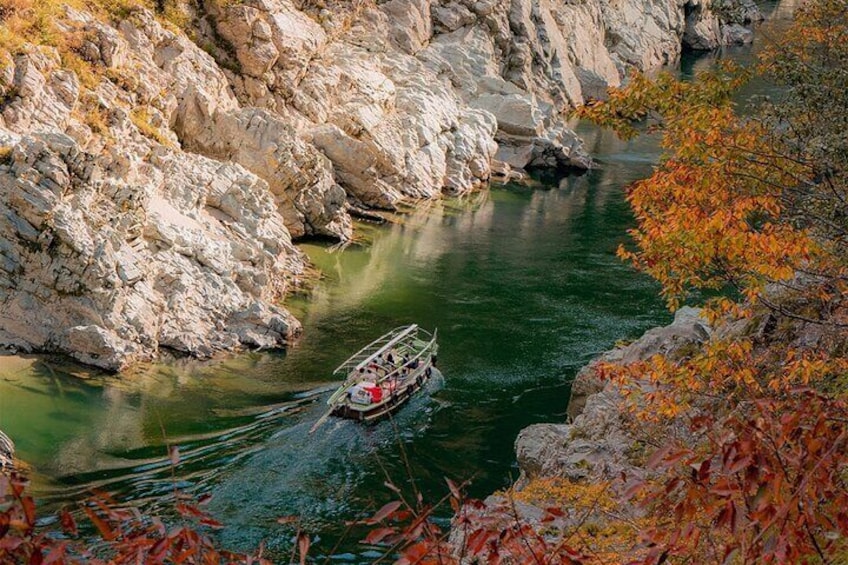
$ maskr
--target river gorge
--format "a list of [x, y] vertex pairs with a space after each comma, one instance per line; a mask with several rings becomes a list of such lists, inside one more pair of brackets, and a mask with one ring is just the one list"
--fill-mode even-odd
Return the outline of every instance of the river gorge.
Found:
[[[533, 423], [565, 420], [571, 380], [581, 367], [620, 340], [628, 340], [671, 320], [654, 283], [614, 256], [634, 221], [624, 197], [627, 185], [648, 175], [660, 156], [655, 137], [644, 135], [626, 143], [588, 124], [573, 125], [598, 166], [581, 175], [544, 174], [531, 183], [507, 183], [390, 215], [388, 225], [356, 224], [354, 241], [343, 246], [313, 239], [298, 244], [320, 276], [286, 300], [285, 305], [303, 325], [302, 335], [287, 351], [265, 350], [204, 360], [168, 359], [109, 376], [57, 356], [0, 356], [0, 428], [14, 438], [19, 459], [31, 470], [36, 498], [48, 509], [85, 498], [92, 488], [113, 491], [119, 500], [167, 513], [175, 486], [196, 495], [212, 494], [209, 510], [226, 525], [217, 535], [227, 549], [248, 550], [264, 541], [269, 557], [284, 560], [292, 545], [292, 529], [276, 524], [278, 517], [298, 515], [319, 553], [335, 549], [334, 562], [372, 562], [379, 553], [345, 531], [344, 522], [368, 514], [393, 497], [383, 483], [389, 478], [409, 490], [413, 481], [427, 499], [438, 499], [445, 491], [444, 477], [470, 482], [469, 495], [480, 498], [510, 485], [518, 475], [512, 443], [520, 430]], [[312, 435], [308, 433], [334, 383], [330, 372], [351, 353], [389, 328], [413, 322], [439, 331], [441, 383], [416, 398], [391, 421], [364, 427], [345, 421], [331, 421]], [[684, 54], [680, 72], [686, 77], [715, 60], [713, 55]], [[734, 47], [722, 54], [743, 63], [751, 62], [752, 47]], [[172, 470], [165, 445], [179, 445], [182, 460]], [[770, 92], [768, 85], [754, 84], [739, 97]], [[767, 41], [768, 28], [756, 41]]]

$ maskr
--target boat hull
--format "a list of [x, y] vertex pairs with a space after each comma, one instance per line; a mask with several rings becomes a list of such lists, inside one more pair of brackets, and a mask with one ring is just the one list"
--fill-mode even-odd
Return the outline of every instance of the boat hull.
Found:
[[429, 363], [413, 381], [399, 388], [395, 392], [391, 393], [381, 402], [365, 406], [360, 406], [344, 403], [337, 405], [332, 412], [333, 416], [365, 422], [374, 422], [382, 419], [397, 411], [428, 383], [432, 376], [434, 369]]

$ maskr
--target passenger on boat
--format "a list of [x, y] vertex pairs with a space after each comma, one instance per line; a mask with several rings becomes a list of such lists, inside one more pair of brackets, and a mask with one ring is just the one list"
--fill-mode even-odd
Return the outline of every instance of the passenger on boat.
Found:
[[383, 390], [385, 394], [393, 395], [397, 387], [397, 382], [396, 377], [391, 377], [385, 381], [382, 385]]
[[382, 387], [374, 385], [366, 389], [370, 394], [372, 403], [378, 403], [382, 401], [383, 394]]
[[360, 367], [358, 371], [358, 373], [356, 377], [355, 382], [361, 382], [368, 379], [368, 375], [367, 375], [364, 367]]

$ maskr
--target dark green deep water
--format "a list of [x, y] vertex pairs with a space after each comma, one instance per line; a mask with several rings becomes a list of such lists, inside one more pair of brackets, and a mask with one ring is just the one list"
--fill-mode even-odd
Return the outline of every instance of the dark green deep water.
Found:
[[[180, 361], [147, 368], [121, 377], [79, 376], [80, 370], [58, 360], [0, 358], [0, 427], [16, 440], [19, 457], [31, 465], [36, 495], [47, 508], [85, 497], [90, 488], [104, 488], [149, 510], [168, 512], [174, 485], [193, 493], [212, 493], [211, 511], [227, 526], [217, 534], [227, 549], [250, 550], [264, 540], [271, 555], [281, 559], [290, 546], [293, 531], [275, 523], [278, 516], [300, 515], [318, 554], [330, 552], [342, 536], [345, 522], [373, 511], [392, 497], [383, 483], [387, 475], [407, 492], [412, 490], [404, 458], [426, 500], [435, 500], [447, 491], [442, 477], [472, 481], [468, 493], [479, 498], [507, 485], [517, 476], [512, 445], [519, 429], [533, 423], [564, 420], [571, 380], [582, 365], [621, 339], [632, 338], [671, 319], [657, 295], [658, 287], [614, 256], [633, 222], [624, 198], [624, 186], [649, 174], [659, 154], [654, 140], [644, 136], [626, 144], [590, 126], [579, 127], [601, 167], [582, 176], [548, 180], [536, 189], [506, 185], [461, 201], [433, 203], [384, 227], [363, 226], [364, 243], [337, 250], [316, 243], [302, 246], [324, 277], [307, 295], [292, 299], [289, 305], [304, 323], [304, 337], [288, 353], [262, 352], [209, 363]], [[311, 436], [306, 432], [320, 415], [332, 384], [331, 371], [356, 349], [393, 327], [412, 322], [439, 330], [444, 387], [419, 396], [392, 421], [368, 427], [333, 419]], [[377, 554], [358, 544], [359, 531], [340, 541], [337, 559], [368, 562]], [[182, 460], [173, 479], [167, 462], [164, 436], [181, 448]], [[685, 73], [705, 61], [684, 63]], [[734, 55], [745, 61], [747, 50]]]
[[[336, 250], [312, 243], [303, 247], [324, 276], [310, 294], [291, 304], [305, 325], [303, 339], [286, 354], [264, 352], [213, 363], [180, 362], [147, 369], [123, 378], [81, 380], [63, 373], [69, 366], [46, 361], [8, 370], [0, 376], [0, 427], [17, 440], [19, 457], [33, 465], [38, 493], [47, 503], [76, 498], [95, 485], [117, 490], [120, 496], [163, 507], [173, 486], [164, 456], [163, 433], [183, 451], [176, 478], [186, 489], [214, 494], [211, 510], [228, 526], [219, 534], [228, 547], [247, 548], [265, 540], [271, 550], [287, 546], [291, 532], [275, 524], [276, 517], [298, 513], [321, 538], [318, 551], [331, 551], [341, 523], [390, 499], [381, 465], [399, 485], [409, 483], [398, 444], [402, 444], [419, 487], [430, 500], [445, 494], [444, 476], [459, 481], [474, 477], [469, 494], [483, 496], [510, 483], [515, 474], [513, 442], [519, 429], [532, 423], [563, 420], [571, 379], [582, 365], [619, 339], [631, 337], [670, 318], [657, 297], [657, 287], [619, 261], [614, 254], [632, 220], [621, 187], [648, 173], [657, 153], [648, 138], [625, 144], [586, 128], [601, 169], [532, 189], [513, 186], [496, 188], [463, 201], [437, 203], [400, 218], [388, 228], [364, 227], [367, 243]], [[391, 422], [365, 428], [350, 422], [331, 421], [310, 437], [306, 432], [321, 413], [333, 369], [359, 347], [392, 327], [411, 322], [439, 330], [444, 388], [416, 399]], [[344, 544], [346, 552], [359, 551], [354, 539]]]

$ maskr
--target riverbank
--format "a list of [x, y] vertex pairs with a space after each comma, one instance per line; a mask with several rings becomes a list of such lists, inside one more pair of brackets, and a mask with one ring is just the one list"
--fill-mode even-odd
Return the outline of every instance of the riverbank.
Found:
[[590, 161], [577, 136], [563, 123], [562, 114], [618, 84], [631, 68], [646, 70], [677, 61], [684, 44], [700, 50], [752, 38], [740, 26], [760, 17], [753, 3], [741, 2], [738, 9], [713, 13], [707, 3], [664, 0], [629, 0], [620, 4], [526, 1], [440, 2], [409, 0], [386, 2], [295, 3], [288, 0], [229, 2], [171, 0], [148, 5], [19, 3], [5, 16], [8, 32], [0, 46], [0, 213], [0, 344], [21, 351], [62, 352], [82, 362], [115, 371], [171, 351], [204, 359], [218, 351], [285, 346], [301, 331], [301, 324], [280, 304], [303, 279], [306, 259], [293, 241], [316, 236], [346, 241], [352, 237], [351, 209], [395, 209], [403, 202], [420, 202], [479, 189], [491, 179], [493, 166], [503, 174], [511, 168], [587, 168]]
[[[538, 424], [524, 429], [516, 436], [515, 449], [521, 475], [516, 484], [518, 489], [537, 478], [557, 478], [601, 484], [624, 472], [638, 476], [644, 472], [640, 465], [633, 466], [634, 445], [639, 442], [629, 431], [620, 408], [622, 398], [615, 384], [601, 380], [595, 370], [603, 364], [628, 365], [647, 360], [656, 355], [662, 355], [674, 361], [697, 352], [710, 340], [712, 330], [705, 319], [700, 317], [698, 308], [685, 307], [677, 311], [672, 324], [652, 329], [630, 344], [619, 346], [600, 355], [580, 370], [572, 383], [567, 409], [568, 423]], [[771, 33], [777, 33], [791, 21], [797, 3], [790, 1], [776, 4], [768, 13], [769, 19], [761, 32], [766, 41]], [[736, 99], [743, 106], [749, 103], [749, 98], [765, 94], [760, 84], [745, 86]], [[728, 331], [742, 334], [747, 322], [739, 320], [723, 331], [727, 338]]]
[[[752, 283], [739, 303], [712, 304], [713, 328], [691, 308], [680, 309], [672, 325], [653, 329], [634, 342], [611, 349], [580, 371], [573, 384], [567, 423], [533, 425], [521, 431], [515, 445], [521, 477], [509, 491], [489, 498], [474, 519], [517, 531], [516, 520], [528, 526], [528, 539], [542, 539], [558, 549], [564, 543], [604, 563], [607, 548], [616, 546], [608, 559], [660, 563], [672, 556], [712, 562], [726, 561], [732, 555], [742, 559], [800, 562], [805, 554], [816, 560], [844, 559], [844, 532], [827, 529], [844, 504], [830, 501], [830, 496], [843, 497], [845, 382], [845, 288], [835, 282], [833, 295], [817, 290], [838, 276], [808, 273], [809, 256], [803, 256], [790, 272], [762, 287]], [[807, 5], [787, 35], [802, 44], [810, 22], [831, 20], [816, 11], [831, 9], [843, 27], [844, 5]], [[644, 183], [688, 211], [685, 195], [678, 201], [664, 185], [661, 166], [655, 180]], [[640, 227], [653, 226], [660, 214], [642, 207]], [[793, 80], [784, 82], [785, 89], [783, 104], [797, 103]], [[687, 258], [665, 257], [670, 265], [686, 264], [689, 248], [685, 245], [674, 250]], [[641, 231], [640, 250], [649, 247], [653, 234]], [[689, 194], [698, 194], [690, 179], [682, 187]], [[695, 248], [708, 242], [690, 234]], [[687, 162], [685, 157], [672, 161], [672, 170]], [[783, 190], [794, 190], [795, 178], [783, 185]], [[827, 243], [827, 231], [816, 234]]]
[[515, 486], [519, 490], [537, 479], [559, 478], [590, 484], [602, 484], [614, 480], [624, 474], [629, 477], [638, 477], [644, 473], [642, 466], [645, 446], [640, 444], [642, 434], [634, 435], [632, 427], [634, 423], [622, 409], [622, 395], [618, 386], [599, 377], [597, 368], [606, 363], [626, 365], [648, 360], [658, 354], [673, 360], [677, 360], [692, 354], [709, 341], [712, 331], [707, 321], [700, 316], [700, 310], [685, 306], [677, 312], [671, 324], [650, 330], [630, 344], [617, 347], [607, 352], [579, 371], [572, 385], [567, 411], [572, 422], [561, 424], [536, 424], [522, 430], [515, 441], [515, 450], [521, 474]]
[[[534, 424], [520, 430], [514, 445], [520, 475], [512, 485], [487, 497], [483, 502], [466, 504], [453, 519], [447, 551], [455, 555], [475, 555], [471, 562], [485, 561], [494, 551], [517, 561], [537, 552], [547, 557], [561, 549], [591, 556], [590, 562], [617, 562], [632, 553], [645, 522], [643, 510], [624, 495], [628, 487], [649, 477], [652, 471], [645, 466], [646, 458], [669, 429], [652, 436], [639, 426], [625, 407], [621, 387], [598, 374], [608, 364], [629, 364], [647, 361], [658, 354], [676, 360], [686, 359], [710, 341], [713, 331], [698, 309], [685, 307], [678, 311], [670, 324], [650, 329], [630, 343], [620, 344], [598, 356], [578, 371], [571, 385], [567, 422]], [[524, 541], [510, 542], [512, 534]]]

